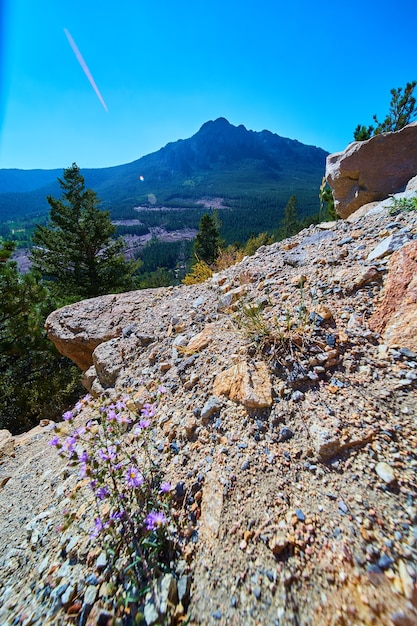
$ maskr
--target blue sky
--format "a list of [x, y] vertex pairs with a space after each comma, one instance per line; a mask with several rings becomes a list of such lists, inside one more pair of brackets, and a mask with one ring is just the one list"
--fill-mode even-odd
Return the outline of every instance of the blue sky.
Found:
[[[349, 4], [332, 1], [226, 0], [117, 0], [0, 0], [0, 168], [63, 168], [75, 161], [81, 167], [104, 167], [130, 162], [175, 140], [189, 138], [208, 120], [225, 116], [231, 123], [259, 131], [264, 129], [332, 152], [345, 149], [358, 122], [369, 125], [375, 112], [382, 119], [389, 107], [391, 87], [399, 87], [417, 78], [417, 3], [413, 0], [399, 0], [395, 3], [352, 0]], [[104, 108], [76, 58], [64, 30], [70, 33], [85, 61], [109, 111]]]

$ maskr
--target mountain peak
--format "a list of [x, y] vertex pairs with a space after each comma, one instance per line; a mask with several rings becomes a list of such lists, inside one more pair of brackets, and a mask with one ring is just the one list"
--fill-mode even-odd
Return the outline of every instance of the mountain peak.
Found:
[[219, 118], [205, 122], [201, 127], [197, 133], [197, 135], [201, 133], [210, 132], [215, 131], [216, 132], [228, 129], [235, 128], [225, 117], [219, 117]]

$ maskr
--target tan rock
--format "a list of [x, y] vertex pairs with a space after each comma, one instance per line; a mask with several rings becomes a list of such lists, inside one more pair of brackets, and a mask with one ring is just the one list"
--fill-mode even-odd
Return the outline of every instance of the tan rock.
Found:
[[378, 201], [373, 201], [375, 202], [370, 202], [366, 204], [365, 204], [355, 211], [349, 215], [346, 219], [348, 222], [353, 223], [357, 221], [368, 214], [369, 213], [376, 207], [380, 204]]
[[319, 457], [323, 459], [327, 459], [330, 458], [339, 452], [341, 448], [341, 444], [339, 427], [340, 425], [339, 420], [333, 419], [329, 419], [325, 420], [319, 417], [312, 417], [308, 424], [308, 430], [314, 447]]
[[314, 307], [314, 313], [315, 313], [319, 316], [325, 320], [329, 320], [333, 319], [333, 314], [331, 310], [326, 306], [322, 304], [318, 304], [318, 305]]
[[268, 545], [271, 550], [275, 556], [278, 556], [288, 547], [289, 543], [288, 539], [285, 535], [281, 534], [277, 534], [270, 539]]
[[367, 203], [385, 199], [391, 194], [401, 191], [416, 173], [417, 169], [417, 123], [413, 123], [396, 132], [377, 135], [366, 141], [350, 143], [343, 152], [334, 153], [328, 156], [326, 162], [326, 180], [332, 189], [337, 213], [343, 218], [346, 218]]
[[15, 442], [14, 438], [10, 432], [3, 428], [0, 432], [0, 460], [4, 456], [11, 456], [14, 451]]
[[123, 357], [118, 339], [114, 339], [101, 344], [93, 351], [93, 362], [100, 384], [105, 388], [113, 386], [123, 366]]
[[217, 470], [214, 469], [207, 473], [204, 483], [203, 494], [201, 503], [200, 534], [207, 540], [217, 537], [219, 530], [223, 505], [223, 487]]
[[370, 320], [370, 328], [383, 335], [384, 342], [390, 346], [406, 347], [417, 352], [417, 241], [413, 240], [392, 254], [388, 268], [388, 274], [385, 285], [383, 299]]
[[351, 282], [350, 289], [354, 291], [359, 289], [372, 283], [378, 283], [381, 279], [381, 274], [376, 268], [371, 266], [362, 271], [359, 275], [355, 276]]
[[208, 324], [202, 331], [193, 337], [191, 339], [185, 348], [184, 352], [189, 355], [198, 352], [207, 347], [212, 339], [214, 324]]
[[213, 386], [213, 392], [215, 396], [226, 395], [233, 401], [238, 402], [249, 408], [263, 408], [272, 406], [272, 388], [268, 368], [264, 362], [249, 362], [242, 360], [216, 376]]
[[299, 287], [303, 286], [306, 281], [307, 281], [307, 277], [303, 274], [299, 274], [301, 275], [297, 275], [291, 279], [291, 284], [295, 286]]

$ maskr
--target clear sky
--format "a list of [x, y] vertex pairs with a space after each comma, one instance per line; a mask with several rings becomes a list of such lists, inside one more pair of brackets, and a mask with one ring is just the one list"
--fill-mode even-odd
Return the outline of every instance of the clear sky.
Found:
[[[264, 129], [332, 152], [342, 150], [351, 140], [357, 123], [370, 124], [374, 113], [383, 118], [389, 107], [391, 87], [400, 87], [417, 78], [417, 1], [352, 0], [348, 3], [332, 1], [292, 0], [89, 0], [0, 0], [0, 168], [43, 169], [68, 167], [74, 161], [82, 168], [126, 164], [171, 142], [190, 137], [207, 121], [224, 116], [233, 124], [259, 131]], [[95, 91], [79, 62], [81, 53], [99, 93]]]

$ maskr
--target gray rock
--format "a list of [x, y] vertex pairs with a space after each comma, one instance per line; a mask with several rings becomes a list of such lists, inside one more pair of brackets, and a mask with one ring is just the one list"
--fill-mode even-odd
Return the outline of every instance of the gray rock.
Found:
[[203, 423], [209, 420], [212, 415], [220, 410], [222, 406], [221, 400], [217, 397], [211, 396], [207, 401], [201, 411], [201, 418]]
[[197, 298], [192, 302], [192, 307], [195, 308], [199, 308], [205, 303], [206, 299], [202, 296], [201, 296]]
[[233, 296], [232, 292], [227, 292], [226, 294], [222, 295], [220, 299], [219, 298], [218, 309], [222, 310], [226, 309], [232, 304], [233, 300]]
[[409, 241], [411, 237], [411, 233], [407, 232], [400, 233], [396, 233], [387, 237], [380, 242], [379, 245], [370, 252], [367, 258], [368, 261], [371, 261], [382, 258], [386, 256], [399, 249]]
[[84, 596], [83, 604], [85, 605], [92, 606], [94, 603], [96, 599], [98, 591], [98, 587], [93, 585], [89, 585], [86, 589]]
[[145, 605], [144, 608], [144, 618], [147, 625], [148, 626], [152, 626], [158, 622], [159, 618], [158, 612], [152, 600], [148, 600]]
[[168, 608], [168, 602], [175, 606], [177, 604], [178, 600], [177, 583], [175, 578], [172, 574], [168, 573], [160, 578], [157, 586], [156, 597], [159, 610], [162, 615], [166, 615]]
[[97, 559], [96, 562], [96, 567], [99, 571], [100, 570], [104, 569], [107, 565], [108, 561], [107, 556], [105, 552], [101, 552], [101, 553]]
[[191, 577], [187, 575], [184, 575], [179, 578], [177, 585], [178, 596], [178, 600], [182, 603], [185, 608], [188, 603], [190, 595], [191, 581]]

